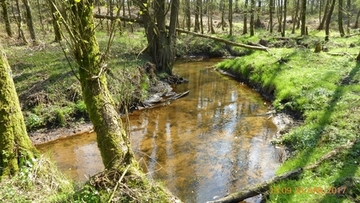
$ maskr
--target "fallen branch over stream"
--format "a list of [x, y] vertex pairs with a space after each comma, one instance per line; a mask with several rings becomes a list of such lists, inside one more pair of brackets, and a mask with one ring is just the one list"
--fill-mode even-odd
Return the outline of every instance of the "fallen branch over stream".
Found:
[[310, 170], [315, 168], [319, 166], [323, 161], [328, 160], [341, 152], [345, 149], [348, 149], [353, 146], [355, 142], [350, 142], [345, 145], [339, 147], [329, 152], [322, 156], [319, 160], [314, 163], [309, 165], [302, 168], [298, 168], [296, 169], [281, 175], [275, 177], [263, 183], [254, 186], [249, 188], [246, 188], [238, 192], [233, 193], [229, 195], [214, 201], [209, 201], [206, 203], [235, 203], [243, 201], [245, 199], [267, 192], [272, 184], [274, 184], [280, 181], [295, 178], [302, 174], [303, 170]]
[[[176, 31], [182, 33], [191, 34], [191, 35], [203, 38], [211, 39], [215, 41], [221, 42], [229, 45], [236, 46], [249, 49], [263, 51], [268, 51], [268, 48], [260, 45], [250, 45], [239, 43], [234, 42], [230, 41], [220, 38], [193, 32], [184, 30], [179, 28], [176, 28]], [[113, 20], [120, 19], [121, 21], [137, 23], [141, 24], [143, 23], [142, 19], [139, 18], [135, 19], [117, 16], [110, 16], [104, 15], [94, 14], [94, 18], [102, 19], [106, 19]], [[169, 29], [169, 26], [166, 26], [167, 29]]]

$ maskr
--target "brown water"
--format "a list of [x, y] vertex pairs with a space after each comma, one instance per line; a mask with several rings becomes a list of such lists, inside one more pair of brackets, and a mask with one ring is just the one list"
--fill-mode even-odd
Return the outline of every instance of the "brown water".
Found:
[[[130, 116], [132, 146], [139, 161], [149, 176], [163, 181], [168, 188], [184, 202], [204, 202], [236, 191], [250, 184], [254, 184], [271, 178], [279, 163], [279, 153], [269, 142], [276, 131], [276, 126], [263, 114], [270, 110], [258, 93], [230, 78], [221, 75], [209, 67], [215, 64], [215, 61], [177, 64], [174, 70], [177, 74], [189, 79], [190, 83], [178, 85], [174, 88], [176, 92], [190, 91], [189, 95], [161, 108], [150, 109], [137, 112]], [[72, 178], [79, 181], [86, 181], [88, 176], [104, 170], [96, 143], [96, 135], [92, 133], [71, 137], [38, 147], [43, 152], [50, 150], [53, 158], [62, 170]]]

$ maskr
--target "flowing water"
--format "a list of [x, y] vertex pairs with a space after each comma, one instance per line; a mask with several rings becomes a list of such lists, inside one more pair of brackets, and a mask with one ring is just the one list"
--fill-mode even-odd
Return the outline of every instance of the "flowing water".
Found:
[[[176, 195], [184, 202], [205, 202], [238, 190], [249, 185], [258, 183], [274, 176], [274, 172], [279, 164], [279, 151], [269, 143], [276, 131], [276, 127], [265, 113], [269, 111], [266, 101], [256, 92], [244, 85], [228, 77], [221, 75], [209, 67], [217, 62], [215, 61], [176, 64], [174, 72], [188, 79], [189, 83], [178, 85], [173, 89], [177, 92], [191, 91], [188, 95], [163, 107], [143, 110], [133, 113], [130, 117], [132, 147], [141, 165], [149, 176], [160, 180]], [[72, 178], [78, 181], [86, 181], [88, 176], [104, 170], [96, 143], [96, 135], [91, 132], [39, 146], [40, 151], [49, 151], [61, 170]]]

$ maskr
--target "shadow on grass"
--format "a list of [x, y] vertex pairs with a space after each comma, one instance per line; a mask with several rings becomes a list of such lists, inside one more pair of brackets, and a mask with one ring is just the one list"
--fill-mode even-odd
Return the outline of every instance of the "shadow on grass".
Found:
[[[332, 98], [327, 106], [324, 107], [325, 112], [319, 117], [318, 124], [314, 126], [312, 130], [316, 132], [311, 140], [315, 143], [314, 147], [308, 147], [299, 159], [299, 163], [298, 167], [304, 167], [308, 165], [310, 161], [310, 157], [313, 157], [316, 148], [319, 144], [321, 140], [321, 136], [327, 125], [331, 124], [331, 117], [335, 110], [338, 103], [342, 97], [347, 92], [345, 86], [349, 84], [349, 81], [352, 81], [354, 77], [360, 70], [360, 64], [357, 64], [350, 72], [347, 76], [341, 79], [338, 83], [338, 85], [332, 96]], [[343, 180], [348, 179], [352, 180], [354, 178], [355, 174], [359, 167], [358, 163], [349, 165], [345, 164], [343, 168], [339, 175], [339, 177], [334, 183], [334, 187], [339, 187], [339, 185]], [[359, 148], [358, 137], [356, 143], [349, 149], [345, 152], [343, 156], [345, 156], [344, 160], [348, 160], [347, 158], [356, 154], [359, 156]], [[318, 202], [329, 202], [331, 198], [329, 195], [325, 195], [323, 199]], [[294, 194], [290, 194], [289, 199], [291, 199]]]

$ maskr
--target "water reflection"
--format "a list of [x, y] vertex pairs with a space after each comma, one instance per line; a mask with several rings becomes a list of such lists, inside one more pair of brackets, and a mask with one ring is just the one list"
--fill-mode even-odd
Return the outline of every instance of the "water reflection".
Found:
[[[202, 62], [200, 63], [186, 63], [177, 65], [175, 72], [184, 77], [190, 79], [189, 83], [174, 87], [177, 92], [190, 91], [189, 95], [166, 106], [134, 113], [130, 118], [132, 146], [141, 165], [151, 177], [162, 180], [172, 192], [186, 202], [204, 202], [212, 200], [214, 196], [222, 196], [254, 183], [268, 179], [274, 175], [274, 170], [279, 165], [275, 149], [268, 143], [276, 130], [276, 126], [265, 116], [261, 116], [268, 110], [260, 96], [255, 92], [233, 80], [219, 74], [206, 66], [214, 65], [214, 62]], [[85, 174], [93, 174], [103, 169], [95, 141], [95, 135], [84, 135], [64, 140], [41, 147], [42, 150], [51, 149], [60, 167], [72, 177], [81, 181], [86, 180]]]

